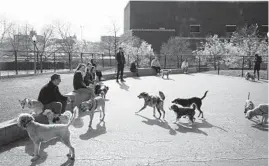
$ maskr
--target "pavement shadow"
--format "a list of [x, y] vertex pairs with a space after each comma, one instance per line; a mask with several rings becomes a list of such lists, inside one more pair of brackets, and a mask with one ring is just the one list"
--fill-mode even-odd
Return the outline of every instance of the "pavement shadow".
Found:
[[120, 83], [118, 83], [121, 89], [123, 89], [127, 91], [129, 90], [129, 87], [126, 83], [122, 82]]
[[225, 132], [229, 132], [228, 131], [218, 126], [213, 125], [209, 123], [209, 122], [204, 119], [201, 119], [201, 123], [200, 123], [196, 121], [195, 122], [192, 126], [194, 126], [198, 128], [213, 128], [211, 127], [217, 128]]
[[171, 77], [167, 78], [165, 77], [161, 79], [165, 80], [169, 80], [174, 81], [176, 80], [169, 78]]
[[[106, 127], [105, 122], [100, 122], [96, 125], [96, 129], [88, 128], [87, 132], [83, 134], [82, 134], [78, 137], [82, 140], [88, 140], [92, 138], [94, 138], [98, 136], [106, 133], [107, 131], [106, 132]], [[100, 124], [103, 123], [103, 125]]]
[[66, 159], [68, 160], [64, 163], [59, 166], [73, 166], [75, 162], [75, 160]]
[[159, 119], [151, 119], [138, 114], [136, 114], [136, 115], [141, 117], [145, 119], [146, 120], [142, 120], [142, 122], [146, 124], [151, 126], [155, 125], [163, 128], [169, 130], [169, 134], [171, 135], [175, 135], [177, 134], [175, 130], [172, 128], [171, 127], [168, 123], [168, 122], [164, 120], [165, 121], [163, 121]]
[[264, 131], [268, 132], [268, 124], [262, 124], [264, 125], [257, 124], [255, 124], [250, 127], [252, 127], [258, 129], [262, 131]]
[[140, 77], [132, 76], [134, 77], [130, 77], [137, 80], [141, 80], [141, 78]]

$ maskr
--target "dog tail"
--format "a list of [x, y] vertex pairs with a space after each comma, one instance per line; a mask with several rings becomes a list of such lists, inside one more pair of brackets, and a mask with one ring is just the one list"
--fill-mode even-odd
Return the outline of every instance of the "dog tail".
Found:
[[250, 92], [248, 92], [248, 101], [250, 97]]
[[159, 91], [159, 95], [163, 101], [164, 99], [165, 101], [165, 96], [163, 92]]
[[204, 95], [201, 99], [202, 101], [206, 96], [208, 91], [206, 91]]
[[73, 109], [73, 113], [72, 116], [69, 121], [67, 125], [68, 126], [70, 126], [77, 117], [78, 117], [79, 111], [78, 107], [77, 106]]

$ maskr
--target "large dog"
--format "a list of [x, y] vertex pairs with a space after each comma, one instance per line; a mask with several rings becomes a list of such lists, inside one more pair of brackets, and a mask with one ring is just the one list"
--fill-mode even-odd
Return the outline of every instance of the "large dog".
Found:
[[195, 119], [194, 117], [195, 113], [196, 105], [194, 102], [192, 105], [192, 108], [188, 107], [178, 107], [177, 105], [173, 104], [170, 108], [170, 110], [173, 110], [175, 112], [176, 116], [176, 121], [173, 123], [177, 123], [179, 119], [183, 116], [188, 116], [189, 119], [193, 124]]
[[267, 122], [268, 116], [268, 104], [261, 104], [259, 105], [253, 109], [246, 112], [246, 116], [245, 117], [249, 119], [251, 119], [255, 116], [260, 115], [258, 116], [262, 116], [262, 121], [258, 124], [265, 124]]
[[[62, 114], [60, 115], [56, 114], [49, 109], [46, 109], [42, 114], [46, 116], [47, 116], [49, 123], [50, 124], [67, 124], [69, 122], [73, 115], [71, 112], [72, 111], [66, 111]], [[79, 115], [77, 114], [75, 118], [76, 119]]]
[[199, 112], [198, 118], [201, 114], [203, 119], [203, 113], [201, 109], [202, 103], [202, 101], [206, 96], [208, 92], [207, 90], [202, 98], [197, 97], [193, 97], [188, 99], [184, 99], [178, 98], [173, 100], [172, 103], [182, 105], [184, 107], [190, 107], [191, 105], [191, 104], [195, 103]]
[[[88, 110], [89, 110], [90, 117], [89, 128], [92, 128], [92, 122], [94, 115], [95, 110], [100, 110], [100, 121], [104, 121], [105, 115], [105, 99], [99, 96], [96, 97], [87, 101], [83, 102], [79, 105], [79, 109], [84, 112]], [[103, 117], [102, 115], [103, 113]]]
[[165, 119], [165, 111], [163, 107], [165, 98], [165, 96], [163, 92], [159, 91], [159, 96], [157, 96], [149, 95], [148, 93], [144, 92], [140, 93], [138, 96], [139, 99], [143, 98], [144, 100], [144, 105], [139, 111], [135, 112], [138, 113], [144, 109], [148, 106], [153, 107], [153, 116], [156, 117], [155, 114], [155, 109], [156, 107], [160, 115], [159, 118], [161, 118], [161, 114], [160, 109], [163, 113], [163, 119]]
[[74, 113], [70, 120], [67, 124], [41, 124], [37, 122], [34, 121], [34, 117], [31, 114], [25, 113], [20, 114], [17, 120], [17, 123], [19, 127], [27, 131], [29, 136], [33, 142], [34, 144], [34, 156], [31, 160], [32, 162], [37, 160], [40, 156], [39, 155], [40, 146], [41, 142], [48, 141], [54, 138], [60, 138], [61, 142], [65, 144], [69, 149], [69, 153], [66, 155], [72, 160], [76, 159], [75, 158], [75, 151], [71, 144], [70, 139], [70, 135], [69, 126], [71, 125], [78, 113], [78, 109], [76, 106], [73, 111]]
[[41, 102], [34, 99], [25, 98], [24, 100], [19, 100], [21, 106], [23, 111], [27, 108], [31, 111], [27, 113], [29, 113], [34, 114], [32, 113], [37, 114], [38, 114], [42, 113], [44, 106]]
[[106, 98], [106, 95], [109, 89], [109, 87], [105, 85], [103, 85], [97, 84], [95, 87], [95, 94], [97, 95], [101, 95], [101, 97]]

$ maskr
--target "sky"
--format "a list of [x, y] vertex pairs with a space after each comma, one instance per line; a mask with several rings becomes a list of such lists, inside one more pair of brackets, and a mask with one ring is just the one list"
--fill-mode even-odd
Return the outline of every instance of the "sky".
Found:
[[77, 35], [77, 39], [84, 39], [92, 41], [100, 41], [100, 36], [104, 35], [111, 35], [112, 24], [114, 21], [119, 28], [119, 34], [123, 34], [123, 29], [124, 9], [127, 4], [130, 0], [61, 0], [0, 0], [0, 20], [5, 20], [14, 22], [19, 24], [23, 26], [29, 24], [33, 26], [38, 33], [40, 33], [43, 26], [47, 24], [51, 24], [56, 21], [59, 21], [63, 23], [70, 23], [72, 28], [72, 32]]
[[15, 22], [23, 26], [27, 24], [32, 25], [38, 33], [41, 33], [42, 26], [49, 24], [53, 24], [53, 22], [58, 21], [62, 23], [67, 23], [71, 24], [72, 30], [77, 36], [78, 39], [83, 39], [93, 41], [100, 41], [100, 36], [112, 35], [111, 32], [113, 21], [119, 28], [119, 35], [123, 33], [124, 28], [123, 24], [124, 16], [124, 7], [128, 4], [129, 0], [0, 0], [0, 20], [5, 20]]

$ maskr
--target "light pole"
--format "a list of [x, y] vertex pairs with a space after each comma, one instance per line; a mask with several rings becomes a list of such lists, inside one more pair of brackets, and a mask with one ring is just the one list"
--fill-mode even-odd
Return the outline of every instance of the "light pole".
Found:
[[33, 35], [32, 40], [34, 44], [34, 74], [36, 74], [36, 57], [35, 53], [36, 43], [36, 37], [37, 36]]

